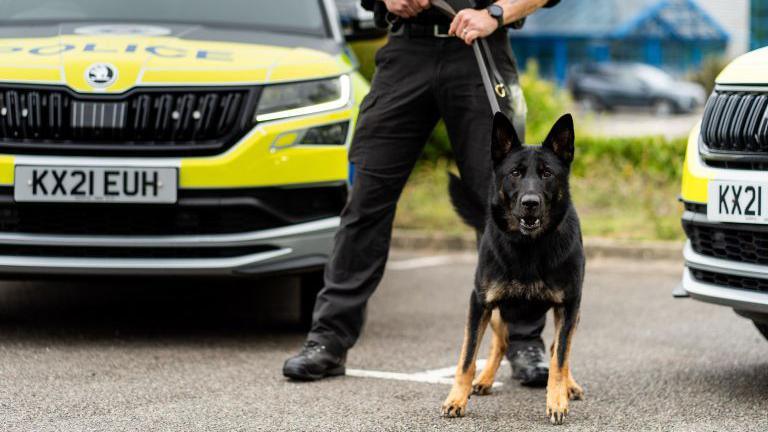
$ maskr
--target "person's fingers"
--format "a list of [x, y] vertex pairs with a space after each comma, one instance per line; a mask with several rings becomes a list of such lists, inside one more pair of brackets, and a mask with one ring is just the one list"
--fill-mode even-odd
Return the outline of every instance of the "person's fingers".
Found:
[[417, 12], [408, 1], [402, 1], [398, 6], [398, 12], [400, 17], [406, 18], [410, 18], [416, 16]]
[[457, 15], [452, 24], [452, 33], [449, 29], [449, 34], [452, 34], [462, 38], [462, 31], [466, 28], [467, 20], [466, 21], [467, 15], [462, 11]]
[[448, 34], [451, 35], [455, 34], [455, 30], [457, 25], [458, 20], [458, 16], [454, 16], [449, 27]]
[[461, 11], [457, 17], [457, 26], [455, 30], [456, 31], [456, 35], [460, 36], [466, 27], [468, 23], [468, 15], [465, 11]]
[[450, 25], [448, 33], [450, 35], [454, 35], [456, 34], [456, 30], [458, 23], [458, 17], [454, 17]]
[[422, 9], [427, 9], [431, 7], [431, 3], [430, 0], [417, 0], [417, 2]]
[[466, 37], [465, 35], [464, 40], [467, 45], [471, 45], [475, 40], [479, 38], [480, 34], [479, 31], [475, 30], [471, 30], [466, 32]]
[[409, 0], [387, 0], [386, 3], [388, 11], [402, 18], [409, 18], [414, 17], [416, 13], [413, 9], [409, 7]]
[[426, 6], [422, 5], [422, 0], [406, 0], [410, 8], [417, 14], [424, 10]]
[[471, 22], [469, 20], [465, 19], [462, 23], [462, 24], [457, 30], [457, 35], [463, 39], [465, 38], [467, 34], [472, 28]]
[[424, 7], [421, 6], [417, 0], [406, 0], [407, 3], [414, 16], [415, 16], [424, 10]]

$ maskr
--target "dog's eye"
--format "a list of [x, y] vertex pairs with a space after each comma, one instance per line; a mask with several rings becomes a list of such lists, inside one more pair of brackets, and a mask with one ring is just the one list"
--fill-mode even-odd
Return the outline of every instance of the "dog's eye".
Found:
[[542, 171], [542, 177], [547, 178], [552, 177], [553, 175], [552, 171], [546, 168]]
[[520, 177], [521, 173], [520, 170], [516, 169], [513, 169], [510, 173], [511, 176], [514, 177]]

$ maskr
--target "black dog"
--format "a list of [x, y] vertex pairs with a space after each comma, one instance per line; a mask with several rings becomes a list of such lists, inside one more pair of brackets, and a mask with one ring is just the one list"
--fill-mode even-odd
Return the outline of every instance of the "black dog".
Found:
[[[494, 174], [487, 207], [455, 177], [451, 175], [450, 192], [455, 208], [465, 221], [482, 233], [474, 289], [470, 298], [469, 315], [454, 384], [442, 407], [442, 414], [449, 417], [464, 416], [470, 394], [489, 394], [497, 370], [507, 348], [507, 329], [504, 321], [529, 314], [539, 316], [550, 308], [554, 310], [555, 336], [551, 349], [550, 371], [548, 380], [546, 413], [553, 424], [561, 424], [568, 411], [569, 399], [581, 399], [584, 392], [571, 376], [569, 358], [571, 342], [578, 321], [585, 262], [579, 221], [570, 197], [568, 180], [574, 153], [574, 133], [572, 117], [567, 113], [556, 122], [542, 146], [522, 146], [512, 125], [504, 114], [496, 114], [493, 123], [492, 159]], [[487, 365], [474, 382], [477, 350], [489, 321], [493, 330], [491, 350]]]

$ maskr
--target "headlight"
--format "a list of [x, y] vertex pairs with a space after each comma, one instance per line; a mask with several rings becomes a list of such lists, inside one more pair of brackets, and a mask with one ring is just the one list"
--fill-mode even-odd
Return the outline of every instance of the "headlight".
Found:
[[337, 78], [286, 84], [269, 85], [264, 88], [260, 97], [254, 120], [260, 122], [310, 114], [342, 108], [348, 104], [351, 96], [351, 82], [348, 75], [343, 75]]

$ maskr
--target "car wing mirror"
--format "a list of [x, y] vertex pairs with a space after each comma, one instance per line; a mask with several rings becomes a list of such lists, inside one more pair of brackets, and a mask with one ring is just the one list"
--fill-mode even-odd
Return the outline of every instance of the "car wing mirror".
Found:
[[339, 12], [342, 30], [347, 41], [378, 39], [386, 35], [387, 30], [377, 26], [375, 22], [373, 13], [362, 8], [359, 1], [340, 1], [336, 1]]

